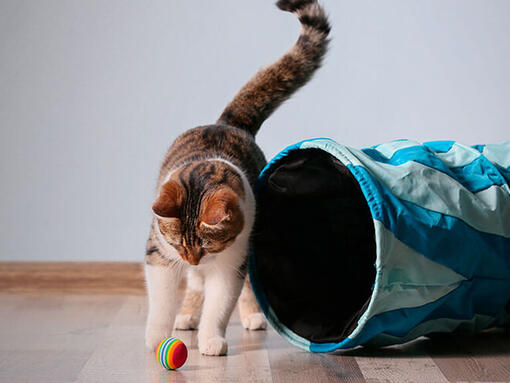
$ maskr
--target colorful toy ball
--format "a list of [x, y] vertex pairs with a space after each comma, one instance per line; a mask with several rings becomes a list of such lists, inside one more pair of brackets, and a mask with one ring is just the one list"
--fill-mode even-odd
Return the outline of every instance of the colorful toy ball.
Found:
[[155, 354], [157, 359], [161, 365], [165, 368], [169, 370], [174, 370], [181, 367], [186, 361], [188, 353], [186, 345], [180, 340], [172, 337], [170, 338], [166, 338], [162, 340], [156, 349]]

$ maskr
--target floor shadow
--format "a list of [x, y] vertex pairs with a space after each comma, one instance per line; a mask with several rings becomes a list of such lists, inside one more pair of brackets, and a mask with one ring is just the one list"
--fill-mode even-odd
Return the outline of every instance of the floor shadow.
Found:
[[351, 350], [339, 351], [333, 354], [348, 356], [360, 356], [386, 358], [403, 358], [424, 356], [441, 357], [453, 357], [474, 356], [478, 357], [489, 356], [510, 356], [510, 328], [498, 328], [489, 330], [476, 334], [462, 335], [440, 334], [422, 337], [410, 342], [404, 344], [377, 348], [375, 347], [359, 347]]

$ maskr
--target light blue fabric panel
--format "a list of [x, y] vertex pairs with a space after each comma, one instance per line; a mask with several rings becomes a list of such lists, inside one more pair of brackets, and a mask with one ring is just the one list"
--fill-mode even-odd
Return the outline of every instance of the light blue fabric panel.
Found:
[[377, 253], [376, 271], [378, 275], [372, 300], [373, 304], [368, 307], [361, 320], [366, 320], [380, 313], [397, 309], [401, 307], [417, 307], [436, 300], [448, 294], [460, 285], [466, 278], [450, 268], [428, 258], [412, 249], [396, 238], [390, 230], [386, 229], [383, 223], [379, 221], [374, 221], [376, 240], [381, 245], [377, 247]]
[[[471, 163], [482, 155], [478, 150], [468, 146], [457, 143], [453, 143], [450, 148], [447, 152], [434, 152], [437, 157], [449, 168], [459, 167], [463, 167]], [[429, 147], [432, 151], [433, 146]]]
[[482, 153], [488, 160], [497, 165], [505, 169], [510, 169], [510, 140], [501, 144], [489, 144], [484, 146]]

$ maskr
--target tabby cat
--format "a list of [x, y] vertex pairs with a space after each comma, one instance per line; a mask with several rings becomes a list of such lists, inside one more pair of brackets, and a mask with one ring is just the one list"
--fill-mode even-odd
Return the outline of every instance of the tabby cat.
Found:
[[[156, 199], [152, 207], [154, 215], [146, 250], [145, 267], [149, 304], [146, 332], [146, 346], [152, 350], [165, 337], [170, 336], [173, 327], [184, 330], [198, 328], [198, 346], [201, 353], [207, 355], [223, 355], [228, 351], [225, 336], [226, 327], [238, 297], [242, 323], [245, 328], [253, 330], [265, 328], [266, 324], [246, 277], [246, 270], [250, 232], [254, 223], [255, 203], [252, 188], [266, 161], [254, 138], [261, 125], [281, 103], [308, 81], [319, 67], [327, 49], [330, 26], [323, 10], [315, 0], [281, 0], [276, 3], [280, 9], [295, 13], [301, 22], [302, 31], [295, 45], [279, 60], [255, 74], [238, 93], [222, 113], [216, 124], [190, 129], [177, 138], [165, 156], [160, 170]], [[176, 291], [184, 274], [187, 274], [187, 288], [179, 316], [177, 312]]]

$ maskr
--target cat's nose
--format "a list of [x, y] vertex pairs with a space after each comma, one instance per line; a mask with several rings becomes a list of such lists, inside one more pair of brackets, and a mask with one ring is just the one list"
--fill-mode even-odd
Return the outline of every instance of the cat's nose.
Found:
[[195, 248], [194, 250], [189, 253], [187, 258], [188, 262], [192, 265], [198, 265], [200, 262], [201, 258], [207, 254], [207, 252], [202, 248]]
[[188, 257], [188, 259], [187, 259], [190, 264], [195, 266], [199, 264], [200, 260], [200, 258], [192, 257]]

